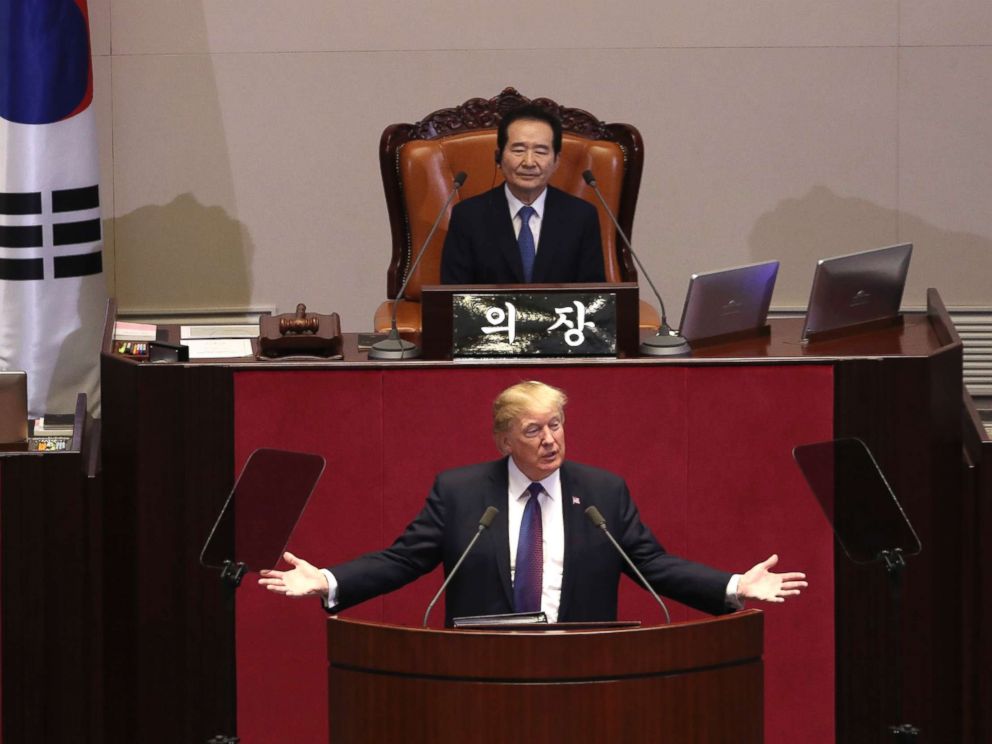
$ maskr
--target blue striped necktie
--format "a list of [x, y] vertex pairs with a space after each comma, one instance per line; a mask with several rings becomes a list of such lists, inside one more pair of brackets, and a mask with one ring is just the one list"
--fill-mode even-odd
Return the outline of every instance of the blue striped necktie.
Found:
[[527, 488], [531, 495], [525, 507], [521, 523], [517, 549], [514, 576], [514, 608], [516, 612], [540, 612], [543, 586], [543, 532], [541, 511], [539, 497], [543, 487], [538, 483], [533, 483]]

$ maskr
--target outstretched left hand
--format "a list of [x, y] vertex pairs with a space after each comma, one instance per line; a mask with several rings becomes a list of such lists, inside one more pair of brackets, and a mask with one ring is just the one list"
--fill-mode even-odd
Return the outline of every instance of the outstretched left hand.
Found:
[[786, 597], [798, 596], [803, 588], [808, 586], [805, 574], [800, 572], [774, 573], [770, 570], [778, 563], [778, 556], [774, 553], [769, 558], [753, 567], [741, 576], [738, 586], [738, 596], [742, 599], [754, 599], [774, 603], [783, 603]]

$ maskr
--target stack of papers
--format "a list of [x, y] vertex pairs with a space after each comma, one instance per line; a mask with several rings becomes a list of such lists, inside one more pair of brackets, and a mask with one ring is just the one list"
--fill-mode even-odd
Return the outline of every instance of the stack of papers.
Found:
[[187, 325], [181, 326], [181, 343], [189, 348], [190, 359], [209, 359], [240, 358], [254, 356], [250, 339], [258, 337], [259, 329], [257, 324], [237, 324], [235, 325], [209, 325], [195, 326]]
[[152, 324], [121, 321], [116, 321], [114, 328], [114, 339], [126, 341], [152, 341], [156, 340], [157, 325]]

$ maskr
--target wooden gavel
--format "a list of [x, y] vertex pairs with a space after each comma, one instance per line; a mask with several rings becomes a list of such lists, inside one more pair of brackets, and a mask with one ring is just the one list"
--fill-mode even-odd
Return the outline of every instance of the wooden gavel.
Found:
[[297, 305], [295, 317], [283, 317], [279, 319], [279, 331], [281, 335], [305, 333], [315, 333], [319, 330], [320, 320], [316, 315], [306, 315], [306, 304], [301, 303]]

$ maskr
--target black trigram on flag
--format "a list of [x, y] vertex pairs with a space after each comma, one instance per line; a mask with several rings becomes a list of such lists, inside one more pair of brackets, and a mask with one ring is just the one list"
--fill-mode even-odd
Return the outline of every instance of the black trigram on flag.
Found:
[[[87, 187], [30, 193], [0, 193], [0, 213], [12, 219], [0, 219], [0, 249], [6, 249], [0, 257], [0, 280], [41, 280], [46, 278], [45, 257], [52, 256], [48, 275], [56, 279], [91, 275], [102, 273], [102, 251], [77, 252], [82, 248], [96, 244], [101, 240], [101, 225], [98, 210], [95, 216], [86, 215], [99, 209], [99, 194], [97, 185]], [[11, 254], [24, 253], [23, 258]]]

